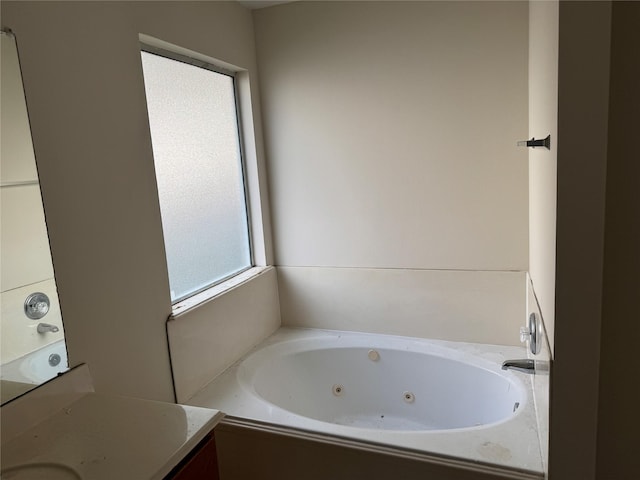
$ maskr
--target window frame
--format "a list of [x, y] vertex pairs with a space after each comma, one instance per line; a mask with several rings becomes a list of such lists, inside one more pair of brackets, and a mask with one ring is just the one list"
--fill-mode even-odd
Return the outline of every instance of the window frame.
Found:
[[[208, 70], [231, 78], [233, 87], [234, 103], [236, 118], [236, 131], [238, 139], [238, 150], [244, 197], [245, 215], [249, 253], [249, 265], [234, 273], [230, 274], [207, 285], [175, 299], [171, 303], [174, 314], [186, 306], [195, 306], [191, 299], [201, 299], [203, 293], [212, 290], [212, 296], [216, 296], [221, 293], [222, 284], [231, 281], [235, 278], [257, 268], [256, 274], [260, 274], [263, 269], [256, 264], [254, 246], [253, 222], [250, 204], [250, 194], [245, 154], [244, 132], [239, 95], [238, 71], [223, 67], [214, 63], [183, 54], [160, 47], [155, 46], [140, 40], [140, 54], [144, 52]], [[145, 107], [148, 105], [145, 93]], [[155, 157], [153, 157], [154, 167], [155, 172]], [[165, 262], [168, 260], [165, 252]], [[164, 229], [163, 231], [163, 244], [164, 242]], [[205, 296], [202, 300], [209, 298]], [[147, 111], [147, 121], [149, 116]], [[197, 301], [196, 305], [201, 302]]]

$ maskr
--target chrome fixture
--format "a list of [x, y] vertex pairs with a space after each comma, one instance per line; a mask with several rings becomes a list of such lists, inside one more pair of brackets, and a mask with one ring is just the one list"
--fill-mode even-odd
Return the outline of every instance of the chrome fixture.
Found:
[[505, 370], [510, 369], [530, 374], [535, 373], [535, 361], [531, 359], [519, 359], [517, 360], [508, 360], [504, 361], [502, 365], [502, 369]]
[[[529, 314], [527, 326], [520, 328], [520, 340], [524, 343], [529, 342], [529, 350], [534, 356], [541, 352], [541, 346], [543, 339], [542, 325], [535, 312]], [[507, 360], [503, 362], [502, 367], [503, 370], [511, 369], [530, 374], [536, 373], [536, 368], [540, 371], [548, 371], [548, 367], [547, 362], [537, 362], [532, 359], [516, 359], [514, 360]]]
[[542, 337], [541, 322], [539, 322], [535, 313], [530, 313], [528, 320], [528, 326], [520, 328], [520, 341], [523, 343], [529, 341], [529, 349], [532, 354], [537, 355], [541, 351]]
[[48, 332], [55, 333], [59, 331], [59, 327], [46, 323], [39, 323], [37, 327], [37, 332], [41, 334], [47, 333]]
[[56, 353], [52, 353], [48, 358], [48, 364], [53, 367], [55, 367], [59, 365], [61, 361], [61, 356]]
[[24, 312], [27, 317], [33, 320], [38, 320], [44, 317], [48, 312], [50, 308], [50, 301], [47, 295], [41, 292], [36, 292], [29, 295], [24, 302]]

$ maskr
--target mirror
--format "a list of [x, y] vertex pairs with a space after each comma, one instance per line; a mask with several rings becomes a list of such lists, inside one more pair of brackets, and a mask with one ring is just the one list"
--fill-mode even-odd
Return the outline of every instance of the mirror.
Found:
[[1, 89], [0, 108], [1, 112], [0, 219], [0, 268], [1, 306], [0, 329], [1, 336], [0, 355], [0, 384], [1, 404], [6, 402], [65, 371], [68, 366], [62, 321], [53, 269], [37, 170], [21, 75], [16, 39], [10, 31], [3, 29], [1, 35]]

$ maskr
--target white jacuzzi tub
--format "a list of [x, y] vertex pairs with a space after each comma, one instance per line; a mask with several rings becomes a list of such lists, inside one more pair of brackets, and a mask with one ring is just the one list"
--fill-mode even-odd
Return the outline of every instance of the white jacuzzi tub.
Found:
[[0, 379], [23, 383], [38, 385], [55, 377], [59, 374], [68, 370], [68, 365], [66, 345], [64, 339], [62, 339], [40, 348], [2, 366]]
[[530, 376], [501, 370], [503, 359], [525, 357], [524, 348], [449, 342], [381, 335], [307, 329], [282, 328], [190, 399], [189, 404], [220, 409], [229, 415], [349, 438], [390, 445], [539, 473], [542, 469]]

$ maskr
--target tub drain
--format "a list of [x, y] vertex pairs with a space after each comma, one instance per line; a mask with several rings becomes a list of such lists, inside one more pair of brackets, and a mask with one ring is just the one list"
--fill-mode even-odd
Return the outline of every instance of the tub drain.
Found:
[[332, 388], [332, 391], [335, 396], [340, 396], [343, 394], [344, 390], [344, 389], [343, 385], [339, 384], [334, 384]]
[[415, 400], [415, 395], [411, 392], [407, 391], [403, 393], [403, 398], [406, 403], [413, 403]]

